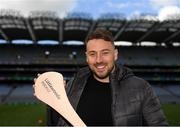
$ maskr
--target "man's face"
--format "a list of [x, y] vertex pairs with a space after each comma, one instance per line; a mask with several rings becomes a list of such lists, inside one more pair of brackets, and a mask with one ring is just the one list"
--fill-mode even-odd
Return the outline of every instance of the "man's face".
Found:
[[109, 78], [109, 75], [113, 69], [114, 68], [114, 64], [117, 59], [118, 52], [111, 43], [111, 42], [103, 40], [104, 39], [92, 39], [94, 40], [89, 40], [86, 46], [86, 59], [88, 64], [94, 75], [96, 79], [100, 79], [101, 80]]

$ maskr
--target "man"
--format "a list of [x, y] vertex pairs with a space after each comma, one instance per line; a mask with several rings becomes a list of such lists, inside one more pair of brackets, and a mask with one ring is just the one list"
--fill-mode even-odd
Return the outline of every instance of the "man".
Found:
[[[112, 34], [108, 31], [101, 29], [97, 29], [90, 34], [87, 38], [85, 42], [86, 50], [86, 60], [89, 66], [81, 69], [80, 69], [76, 76], [72, 80], [67, 83], [66, 89], [69, 100], [73, 107], [86, 125], [91, 126], [99, 126], [97, 125], [106, 126], [125, 126], [134, 125], [138, 126], [147, 125], [155, 126], [162, 125], [168, 125], [168, 124], [162, 111], [159, 101], [157, 97], [154, 93], [150, 85], [144, 80], [135, 76], [130, 69], [117, 64], [116, 61], [118, 58], [118, 52], [115, 48]], [[59, 120], [58, 125], [65, 126], [70, 125], [67, 121], [60, 117]]]

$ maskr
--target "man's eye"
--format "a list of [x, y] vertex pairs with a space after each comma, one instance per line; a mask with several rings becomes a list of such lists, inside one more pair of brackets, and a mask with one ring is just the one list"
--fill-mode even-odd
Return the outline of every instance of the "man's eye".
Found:
[[103, 55], [105, 55], [109, 54], [109, 52], [103, 52]]
[[93, 53], [90, 53], [89, 56], [95, 56], [97, 54]]

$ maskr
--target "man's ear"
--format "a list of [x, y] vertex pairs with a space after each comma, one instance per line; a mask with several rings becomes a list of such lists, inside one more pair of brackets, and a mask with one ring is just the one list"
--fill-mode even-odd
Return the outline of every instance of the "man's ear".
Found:
[[87, 52], [88, 51], [85, 52], [86, 57], [86, 61], [88, 64]]
[[115, 49], [114, 54], [115, 62], [118, 58], [118, 51], [119, 50]]

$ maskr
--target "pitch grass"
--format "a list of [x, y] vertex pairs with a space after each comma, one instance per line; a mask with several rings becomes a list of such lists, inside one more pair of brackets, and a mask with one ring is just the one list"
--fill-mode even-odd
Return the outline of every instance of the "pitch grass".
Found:
[[[43, 104], [1, 104], [0, 107], [0, 126], [45, 126], [46, 124], [46, 111], [47, 113], [46, 106]], [[162, 106], [163, 109], [168, 121], [171, 126], [176, 126], [180, 125], [180, 118], [179, 120], [180, 112], [180, 104], [167, 104]]]
[[169, 125], [174, 126], [180, 126], [180, 104], [164, 104], [166, 105], [162, 105], [162, 108], [165, 114], [168, 121]]
[[4, 104], [2, 105], [1, 103], [0, 108], [0, 126], [41, 126], [46, 125], [46, 111], [47, 113], [46, 106], [43, 104]]

